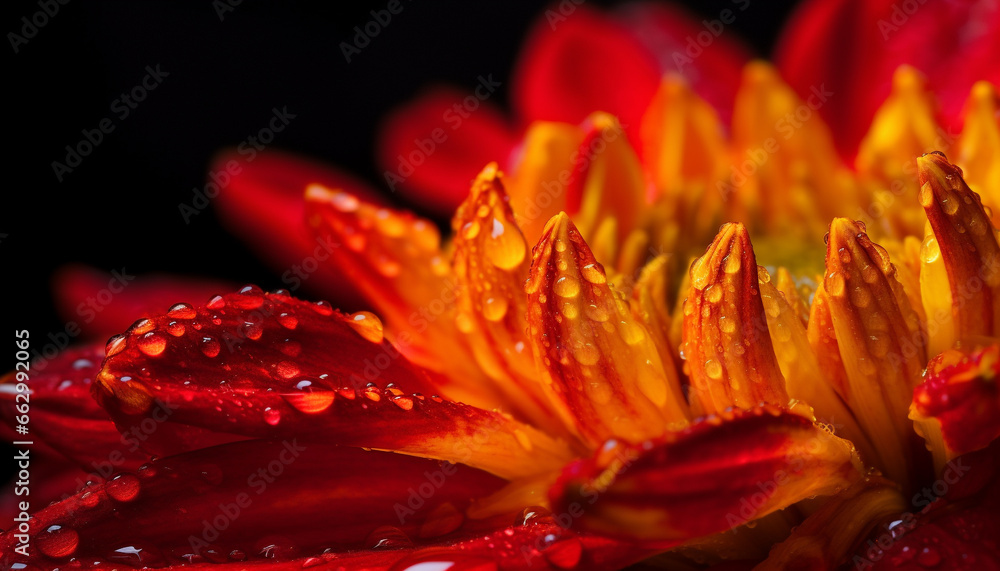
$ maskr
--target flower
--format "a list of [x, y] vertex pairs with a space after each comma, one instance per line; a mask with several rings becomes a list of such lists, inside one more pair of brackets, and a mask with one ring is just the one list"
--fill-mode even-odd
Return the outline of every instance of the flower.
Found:
[[[999, 244], [988, 205], [996, 199], [1000, 146], [996, 88], [967, 63], [953, 74], [935, 53], [930, 70], [971, 91], [955, 140], [943, 140], [921, 73], [885, 52], [893, 87], [855, 150], [853, 124], [839, 123], [834, 135], [819, 119], [864, 98], [856, 92], [844, 103], [795, 58], [829, 46], [814, 28], [835, 14], [848, 23], [857, 6], [807, 4], [785, 50], [790, 88], [769, 64], [744, 61], [739, 47], [720, 37], [700, 54], [668, 49], [677, 72], [660, 80], [656, 59], [628, 30], [652, 45], [701, 32], [665, 9], [638, 5], [622, 16], [632, 29], [581, 8], [532, 36], [516, 93], [528, 122], [519, 137], [497, 113], [461, 116], [478, 174], [467, 171], [461, 155], [443, 148], [399, 187], [441, 187], [435, 205], [454, 204], [454, 181], [476, 176], [452, 219], [452, 237], [444, 244], [434, 223], [375, 201], [349, 180], [261, 158], [219, 196], [232, 221], [254, 228], [256, 242], [306, 273], [345, 274], [378, 313], [349, 313], [252, 286], [147, 314], [105, 345], [66, 350], [31, 379], [32, 427], [49, 452], [109, 472], [30, 517], [25, 538], [35, 550], [25, 557], [18, 527], [0, 536], [0, 557], [23, 566], [86, 565], [96, 568], [224, 564], [234, 568], [612, 568], [654, 557], [654, 564], [687, 568], [737, 562], [768, 568], [995, 562], [997, 422]], [[434, 95], [388, 123], [386, 149], [391, 157], [450, 96]], [[931, 1], [893, 31], [893, 46], [914, 34], [938, 33], [928, 18], [965, 19]], [[4, 382], [4, 417], [17, 426], [17, 374]], [[733, 105], [728, 137], [717, 106]], [[853, 170], [839, 158], [857, 154]]]

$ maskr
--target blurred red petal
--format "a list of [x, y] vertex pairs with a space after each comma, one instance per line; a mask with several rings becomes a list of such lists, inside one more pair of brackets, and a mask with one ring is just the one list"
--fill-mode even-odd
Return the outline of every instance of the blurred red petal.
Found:
[[30, 390], [30, 402], [18, 388], [17, 372], [11, 372], [0, 381], [0, 417], [7, 426], [14, 427], [20, 414], [15, 407], [25, 402], [29, 405], [28, 434], [19, 436], [15, 440], [31, 440], [46, 445], [88, 472], [92, 478], [106, 477], [118, 469], [133, 469], [147, 459], [135, 440], [122, 437], [105, 410], [101, 408], [91, 395], [91, 383], [100, 370], [104, 355], [104, 343], [68, 349], [49, 359], [36, 359], [31, 364], [26, 384]]
[[624, 27], [611, 19], [582, 6], [577, 6], [568, 14], [563, 7], [572, 4], [564, 2], [547, 10], [530, 35], [524, 46], [514, 73], [513, 96], [514, 106], [523, 124], [538, 120], [580, 123], [594, 111], [605, 111], [618, 117], [627, 130], [636, 134], [633, 140], [637, 141], [640, 119], [659, 85], [660, 71], [654, 58]]
[[244, 240], [280, 274], [284, 283], [295, 290], [300, 285], [317, 295], [338, 301], [338, 305], [358, 305], [360, 298], [352, 285], [334, 268], [321, 264], [313, 271], [302, 274], [296, 268], [316, 266], [307, 264], [329, 254], [329, 245], [313, 237], [305, 222], [304, 194], [308, 185], [316, 183], [332, 188], [341, 189], [381, 205], [386, 201], [363, 183], [335, 169], [296, 157], [271, 150], [251, 154], [242, 149], [225, 152], [216, 158], [209, 174], [217, 176], [221, 187], [215, 200], [220, 217], [232, 232]]
[[629, 28], [633, 35], [656, 59], [661, 75], [676, 74], [683, 78], [693, 91], [712, 105], [724, 124], [728, 124], [733, 108], [735, 95], [739, 86], [743, 67], [750, 60], [750, 51], [727, 26], [742, 18], [741, 14], [749, 5], [749, 1], [738, 1], [718, 12], [717, 17], [700, 19], [680, 7], [667, 4], [641, 3], [625, 5], [616, 15]]
[[506, 88], [490, 75], [480, 76], [476, 88], [468, 94], [449, 89], [438, 89], [428, 93], [397, 110], [386, 119], [380, 135], [378, 156], [387, 188], [399, 191], [408, 201], [441, 217], [450, 217], [468, 194], [472, 181], [485, 165], [494, 161], [505, 165], [517, 141], [500, 112], [487, 100]]
[[[289, 439], [243, 441], [156, 460], [133, 472], [121, 472], [106, 482], [89, 485], [67, 499], [38, 511], [31, 525], [30, 558], [17, 560], [50, 568], [70, 558], [103, 558], [123, 566], [178, 564], [187, 562], [284, 560], [330, 548], [341, 550], [374, 547], [381, 526], [387, 538], [410, 545], [447, 536], [463, 526], [478, 529], [490, 522], [466, 522], [463, 514], [471, 499], [491, 493], [502, 485], [502, 480], [472, 468], [387, 453]], [[5, 564], [11, 564], [14, 531], [0, 536], [0, 553]], [[235, 549], [243, 556], [229, 559]]]
[[381, 449], [465, 463], [508, 477], [556, 469], [571, 457], [567, 446], [508, 416], [437, 398], [431, 377], [408, 362], [397, 349], [382, 339], [381, 323], [371, 314], [342, 315], [325, 304], [311, 304], [281, 293], [267, 294], [249, 285], [238, 293], [219, 297], [202, 307], [179, 305], [165, 315], [142, 320], [108, 343], [108, 356], [94, 392], [124, 432], [143, 431], [145, 446], [157, 453], [175, 453], [225, 441], [254, 437], [294, 437]]
[[768, 407], [713, 417], [655, 441], [632, 445], [611, 440], [592, 457], [569, 464], [549, 494], [557, 511], [576, 515], [575, 528], [627, 539], [652, 547], [669, 548], [691, 539], [729, 530], [810, 497], [836, 493], [862, 477], [861, 465], [852, 445], [800, 416]]
[[161, 274], [136, 275], [130, 274], [127, 267], [107, 272], [81, 265], [68, 265], [58, 270], [53, 277], [53, 287], [57, 308], [61, 317], [67, 324], [66, 335], [71, 334], [70, 323], [81, 331], [78, 335], [104, 340], [108, 337], [125, 329], [138, 318], [162, 312], [176, 302], [186, 300], [206, 300], [218, 293], [235, 289], [235, 285], [222, 280], [200, 279]]
[[819, 111], [833, 132], [839, 151], [848, 160], [852, 159], [877, 109], [890, 93], [892, 73], [901, 65], [908, 64], [927, 74], [929, 88], [939, 99], [944, 127], [957, 136], [963, 106], [974, 83], [984, 79], [1000, 86], [1000, 67], [996, 63], [996, 55], [1000, 50], [1000, 5], [990, 0], [971, 2], [947, 2], [943, 0], [927, 0], [920, 2], [845, 0], [826, 1], [812, 0], [803, 4], [789, 21], [774, 56], [785, 78], [804, 99], [815, 89], [826, 89], [834, 94]]

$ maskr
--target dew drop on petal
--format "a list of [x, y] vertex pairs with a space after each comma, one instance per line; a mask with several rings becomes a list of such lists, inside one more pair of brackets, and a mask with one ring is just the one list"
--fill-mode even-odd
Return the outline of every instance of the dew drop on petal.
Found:
[[580, 284], [578, 280], [571, 276], [562, 276], [557, 279], [553, 286], [553, 291], [561, 297], [570, 298], [577, 296], [580, 290]]
[[75, 552], [79, 544], [79, 534], [73, 529], [68, 527], [57, 525], [52, 525], [35, 537], [35, 541], [38, 548], [44, 555], [54, 558], [60, 558], [67, 557]]
[[349, 316], [348, 323], [356, 332], [364, 338], [373, 343], [381, 343], [384, 338], [384, 330], [383, 325], [379, 318], [372, 313], [367, 311], [360, 311]]
[[131, 474], [119, 474], [109, 481], [105, 486], [105, 490], [110, 497], [115, 500], [121, 502], [127, 502], [135, 499], [140, 491], [140, 482], [138, 478]]
[[281, 414], [278, 410], [268, 407], [264, 409], [263, 415], [265, 422], [271, 426], [275, 426], [279, 424], [281, 419]]
[[201, 343], [200, 347], [203, 354], [209, 357], [216, 357], [221, 352], [221, 345], [217, 340], [211, 337], [203, 337]]
[[139, 337], [137, 344], [140, 351], [148, 356], [154, 357], [163, 353], [166, 347], [166, 339], [159, 333], [155, 331], [151, 331]]
[[277, 320], [280, 325], [285, 328], [290, 330], [294, 330], [298, 324], [298, 319], [293, 313], [283, 312], [277, 316]]

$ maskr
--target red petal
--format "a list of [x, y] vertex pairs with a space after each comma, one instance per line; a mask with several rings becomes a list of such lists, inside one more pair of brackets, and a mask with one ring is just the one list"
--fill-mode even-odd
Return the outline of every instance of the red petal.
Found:
[[625, 6], [619, 13], [620, 19], [657, 60], [661, 74], [678, 74], [702, 98], [709, 102], [719, 114], [724, 124], [728, 124], [733, 108], [734, 98], [741, 80], [742, 68], [750, 60], [750, 51], [727, 28], [725, 21], [732, 22], [730, 18], [737, 19], [750, 3], [740, 1], [719, 12], [718, 17], [699, 20], [681, 7], [664, 4], [642, 3]]
[[452, 89], [439, 89], [426, 94], [396, 111], [386, 119], [380, 135], [379, 158], [386, 184], [391, 191], [397, 191], [422, 209], [429, 209], [440, 216], [449, 217], [468, 194], [471, 182], [486, 164], [495, 161], [502, 165], [506, 164], [517, 141], [500, 112], [488, 101], [501, 86], [490, 76], [480, 76], [475, 92], [467, 94]]
[[984, 79], [1000, 85], [1000, 67], [995, 64], [995, 54], [1000, 52], [1000, 16], [996, 2], [948, 2], [941, 0], [907, 3], [892, 1], [837, 0], [833, 2], [814, 0], [804, 4], [788, 23], [776, 51], [776, 60], [786, 80], [805, 98], [815, 89], [825, 89], [836, 94], [819, 111], [833, 131], [839, 150], [846, 159], [852, 158], [878, 107], [889, 94], [892, 74], [899, 65], [909, 64], [927, 75], [930, 88], [939, 98], [945, 126], [957, 133], [962, 107], [975, 81]]
[[939, 425], [948, 459], [970, 452], [985, 448], [1000, 436], [1000, 388], [997, 383], [1000, 372], [1000, 345], [993, 344], [970, 352], [950, 350], [939, 355], [928, 364], [923, 383], [915, 388], [911, 416], [920, 423], [936, 421]]
[[574, 526], [615, 537], [624, 537], [652, 547], [668, 548], [694, 538], [728, 530], [812, 496], [836, 493], [861, 477], [861, 465], [850, 443], [818, 427], [806, 418], [769, 408], [727, 413], [725, 418], [712, 417], [683, 431], [670, 434], [662, 440], [632, 446], [610, 441], [592, 457], [569, 465], [549, 493], [557, 511], [576, 515]]
[[571, 456], [565, 445], [502, 414], [427, 396], [436, 390], [426, 374], [412, 365], [382, 337], [381, 324], [374, 315], [364, 312], [350, 316], [335, 312], [326, 304], [309, 304], [282, 293], [266, 294], [251, 285], [237, 293], [216, 298], [203, 308], [179, 305], [165, 315], [137, 322], [123, 335], [109, 341], [108, 356], [94, 391], [124, 432], [162, 424], [148, 435], [144, 445], [158, 453], [175, 453], [222, 441], [254, 437], [300, 437], [463, 462], [508, 477], [556, 469]]
[[[373, 546], [379, 526], [392, 526], [391, 536], [403, 541], [426, 541], [445, 536], [465, 524], [463, 513], [472, 499], [494, 492], [504, 483], [500, 479], [468, 467], [391, 454], [290, 439], [238, 442], [154, 461], [135, 472], [122, 472], [107, 482], [88, 486], [73, 496], [36, 513], [30, 527], [31, 562], [49, 567], [68, 558], [105, 558], [131, 565], [145, 563], [155, 566], [193, 561], [221, 558], [225, 562], [234, 550], [241, 550], [249, 561], [292, 558], [303, 552], [320, 553], [324, 548], [351, 549]], [[8, 565], [11, 560], [12, 533], [0, 537], [0, 552]], [[468, 522], [469, 527], [482, 529], [484, 522]]]
[[104, 343], [67, 349], [49, 360], [37, 359], [31, 363], [26, 384], [30, 390], [30, 402], [19, 395], [16, 372], [9, 373], [0, 384], [0, 418], [11, 427], [16, 426], [19, 413], [14, 407], [27, 401], [30, 407], [28, 434], [18, 436], [16, 440], [36, 440], [42, 442], [90, 473], [91, 477], [108, 477], [114, 470], [135, 468], [148, 458], [139, 451], [136, 440], [122, 437], [107, 414], [91, 396], [91, 383], [100, 370], [104, 355]]
[[594, 111], [603, 111], [616, 115], [625, 126], [637, 134], [641, 117], [657, 88], [660, 75], [655, 59], [624, 27], [585, 7], [577, 6], [571, 14], [564, 16], [555, 7], [545, 12], [545, 20], [537, 23], [523, 49], [514, 74], [513, 97], [515, 107], [524, 123], [540, 120], [580, 123]]
[[[221, 154], [214, 162], [209, 175], [219, 180], [222, 187], [215, 200], [221, 218], [231, 231], [247, 242], [276, 270], [282, 272], [282, 279], [292, 290], [303, 284], [309, 291], [345, 304], [357, 304], [361, 299], [349, 281], [344, 280], [340, 272], [326, 264], [319, 264], [315, 272], [296, 272], [308, 260], [325, 260], [329, 255], [329, 249], [336, 246], [315, 238], [306, 226], [304, 193], [308, 185], [316, 183], [332, 188], [343, 189], [354, 195], [379, 204], [386, 202], [363, 183], [337, 170], [271, 150], [259, 154], [250, 147]], [[184, 218], [195, 224], [195, 215], [190, 213]]]
[[[893, 569], [918, 571], [929, 568], [951, 571], [965, 570], [974, 571], [1000, 569], [1000, 519], [996, 516], [1000, 507], [1000, 447], [995, 444], [988, 449], [960, 457], [950, 462], [941, 478], [915, 495], [912, 502], [915, 507], [927, 506], [916, 515], [909, 513], [903, 514], [900, 521], [901, 525], [874, 535], [852, 560], [852, 567], [877, 571]], [[943, 498], [932, 501], [940, 494], [944, 494]]]
[[206, 300], [218, 293], [235, 289], [236, 285], [220, 280], [194, 279], [161, 274], [152, 274], [140, 276], [129, 274], [126, 267], [109, 273], [82, 265], [70, 265], [60, 269], [53, 278], [53, 287], [60, 316], [67, 322], [67, 334], [71, 323], [80, 328], [84, 336], [104, 339], [125, 329], [137, 319], [161, 312], [180, 300]]

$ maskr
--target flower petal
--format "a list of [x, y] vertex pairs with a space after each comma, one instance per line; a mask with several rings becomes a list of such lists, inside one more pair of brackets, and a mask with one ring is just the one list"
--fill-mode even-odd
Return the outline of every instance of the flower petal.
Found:
[[819, 111], [832, 127], [839, 151], [846, 158], [852, 158], [877, 109], [890, 92], [890, 77], [900, 65], [912, 65], [928, 77], [931, 89], [939, 97], [946, 128], [957, 126], [964, 100], [975, 81], [984, 79], [1000, 86], [1000, 69], [995, 64], [995, 55], [1000, 49], [998, 6], [989, 0], [974, 2], [951, 2], [935, 0], [904, 6], [893, 0], [840, 0], [833, 2], [814, 0], [803, 3], [786, 25], [775, 54], [783, 75], [803, 98], [815, 87], [825, 86], [839, 95]]
[[441, 88], [425, 94], [392, 113], [383, 124], [378, 145], [380, 163], [384, 171], [383, 176], [390, 190], [399, 192], [410, 201], [441, 216], [450, 216], [467, 195], [470, 182], [485, 165], [495, 160], [505, 166], [517, 141], [499, 111], [486, 101], [498, 87], [491, 77], [480, 77], [474, 96], [454, 90]]
[[448, 255], [442, 250], [440, 234], [433, 222], [415, 216], [408, 212], [378, 207], [345, 193], [313, 185], [306, 194], [309, 222], [321, 240], [337, 245], [331, 249], [331, 259], [325, 263], [347, 276], [386, 322], [388, 337], [409, 360], [427, 369], [443, 372], [454, 383], [441, 389], [447, 396], [485, 408], [500, 406], [503, 401], [473, 360], [457, 326], [457, 282], [448, 263]]
[[942, 471], [946, 463], [961, 455], [985, 448], [1000, 436], [1000, 391], [997, 381], [1000, 376], [1000, 345], [993, 344], [971, 350], [948, 350], [931, 360], [926, 369], [923, 383], [916, 388], [909, 416], [915, 421], [917, 430], [927, 441], [928, 447], [934, 455], [938, 473]]
[[985, 202], [994, 209], [993, 217], [994, 225], [1000, 224], [1000, 185], [994, 181], [1000, 180], [1000, 95], [997, 87], [985, 81], [980, 81], [975, 84], [967, 102], [964, 127], [958, 143], [959, 153], [959, 163], [964, 166], [965, 178], [971, 189], [984, 197]]
[[321, 264], [313, 271], [301, 271], [302, 267], [329, 256], [330, 250], [338, 246], [316, 239], [305, 224], [305, 206], [304, 193], [309, 185], [318, 184], [348, 192], [362, 199], [381, 204], [385, 200], [364, 184], [344, 173], [322, 165], [272, 150], [258, 153], [251, 148], [225, 152], [215, 159], [211, 171], [214, 185], [217, 178], [221, 187], [215, 200], [222, 222], [245, 241], [282, 275], [285, 282], [294, 289], [303, 284], [309, 291], [342, 303], [356, 305], [361, 299], [352, 282], [343, 279], [342, 273], [335, 268]]
[[624, 296], [608, 286], [605, 272], [567, 215], [561, 213], [550, 220], [540, 242], [534, 249], [531, 270], [527, 284], [529, 337], [537, 362], [542, 364], [542, 383], [553, 405], [579, 436], [593, 445], [614, 436], [636, 441], [661, 434], [668, 425], [685, 425], [687, 420], [683, 403], [674, 402], [663, 366], [649, 333], [632, 316]]
[[41, 441], [86, 471], [105, 477], [116, 469], [134, 469], [148, 458], [139, 449], [139, 442], [136, 435], [121, 435], [106, 411], [101, 408], [91, 395], [91, 383], [100, 371], [105, 352], [103, 343], [67, 349], [51, 359], [37, 359], [31, 363], [25, 383], [29, 392], [18, 391], [18, 377], [16, 372], [11, 372], [0, 381], [0, 416], [7, 425], [13, 427], [20, 413], [14, 408], [23, 403], [30, 403], [29, 440]]
[[569, 465], [550, 493], [556, 511], [576, 516], [575, 527], [630, 540], [652, 547], [668, 548], [694, 538], [734, 528], [812, 496], [836, 493], [862, 477], [861, 465], [850, 443], [820, 428], [803, 417], [768, 407], [745, 411], [735, 411], [704, 420], [683, 431], [669, 434], [662, 440], [631, 446], [611, 441], [592, 457]]
[[683, 346], [692, 386], [692, 400], [697, 399], [706, 413], [714, 414], [731, 407], [747, 409], [766, 403], [782, 407], [788, 405], [789, 399], [768, 331], [765, 309], [759, 293], [759, 274], [762, 268], [758, 268], [748, 233], [743, 224], [725, 224], [704, 255], [691, 266], [691, 285], [684, 308], [684, 337]]
[[108, 273], [82, 265], [70, 265], [59, 269], [53, 278], [53, 287], [58, 310], [64, 321], [78, 324], [84, 336], [104, 339], [125, 329], [138, 318], [161, 312], [180, 300], [206, 300], [218, 293], [235, 289], [234, 284], [218, 280], [199, 279], [160, 274], [136, 276], [128, 273], [125, 268]]
[[915, 443], [912, 425], [907, 416], [913, 389], [918, 383], [926, 360], [923, 334], [919, 320], [895, 275], [896, 271], [885, 250], [869, 239], [862, 226], [843, 218], [836, 218], [830, 226], [824, 283], [824, 293], [845, 372], [846, 386], [843, 398], [870, 439], [879, 457], [865, 459], [907, 490], [923, 466], [925, 454], [923, 446]]
[[935, 152], [922, 156], [917, 160], [921, 187], [919, 197], [929, 223], [929, 233], [925, 236], [921, 277], [921, 285], [926, 313], [939, 326], [927, 329], [930, 336], [929, 353], [935, 354], [950, 348], [955, 342], [972, 336], [1000, 334], [1000, 248], [995, 231], [978, 195], [964, 182], [962, 170], [949, 163], [943, 154]]
[[[285, 440], [256, 440], [234, 443], [156, 460], [133, 472], [122, 472], [105, 482], [87, 486], [69, 498], [35, 513], [30, 529], [33, 558], [25, 562], [49, 567], [69, 558], [107, 558], [119, 564], [158, 566], [219, 559], [223, 563], [237, 549], [249, 563], [293, 557], [302, 552], [318, 553], [325, 548], [352, 549], [373, 547], [380, 526], [392, 526], [400, 540], [425, 541], [446, 535], [464, 524], [463, 513], [472, 498], [491, 493], [503, 483], [499, 478], [465, 466], [289, 438]], [[10, 562], [12, 534], [2, 536], [0, 550]]]
[[717, 20], [700, 20], [679, 5], [639, 2], [624, 5], [616, 14], [632, 33], [657, 60], [661, 75], [675, 75], [680, 77], [703, 99], [709, 103], [727, 125], [733, 108], [733, 99], [740, 81], [742, 67], [749, 61], [750, 50], [723, 27], [726, 20], [740, 18], [740, 13], [748, 7], [748, 3], [736, 3], [729, 9], [722, 9]]
[[430, 377], [410, 363], [382, 337], [381, 325], [371, 313], [343, 315], [324, 304], [311, 304], [280, 293], [266, 294], [249, 285], [238, 293], [214, 298], [206, 307], [176, 306], [170, 313], [135, 323], [128, 332], [109, 341], [108, 357], [95, 385], [95, 394], [123, 431], [136, 430], [151, 422], [163, 424], [144, 441], [144, 446], [158, 453], [176, 453], [223, 441], [257, 437], [294, 437], [335, 441], [339, 444], [391, 450], [408, 454], [464, 462], [508, 477], [555, 469], [571, 456], [564, 444], [502, 414], [415, 393], [431, 394], [435, 389]]
[[773, 547], [766, 561], [756, 567], [754, 571], [774, 571], [790, 569], [837, 569], [848, 561], [854, 551], [878, 524], [887, 523], [906, 510], [907, 505], [901, 494], [891, 482], [877, 476], [872, 476], [860, 481], [831, 499], [802, 522], [788, 538]]
[[524, 285], [531, 262], [528, 245], [520, 231], [508, 203], [508, 199], [496, 163], [491, 163], [478, 176], [467, 199], [459, 208], [452, 222], [454, 232], [452, 265], [458, 285], [458, 315], [455, 321], [467, 340], [478, 365], [484, 371], [520, 415], [553, 434], [569, 434], [550, 408], [537, 380], [535, 362], [528, 342]]
[[513, 98], [514, 106], [524, 123], [539, 120], [578, 123], [595, 111], [604, 111], [616, 116], [627, 129], [638, 129], [641, 116], [656, 89], [660, 74], [654, 59], [628, 32], [624, 27], [584, 6], [577, 6], [569, 16], [563, 16], [553, 9], [546, 12], [547, 21], [537, 23], [526, 42], [514, 73]]

